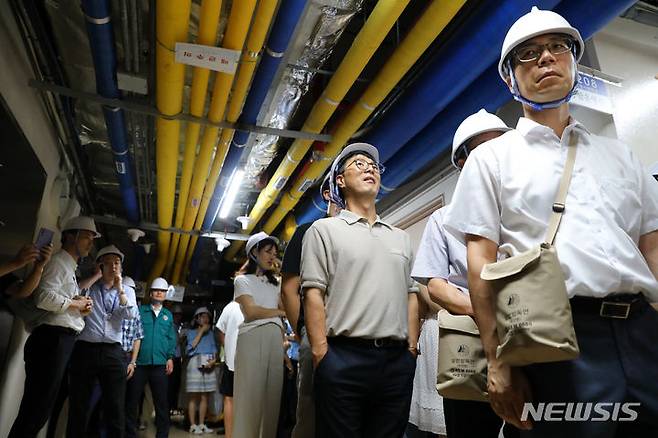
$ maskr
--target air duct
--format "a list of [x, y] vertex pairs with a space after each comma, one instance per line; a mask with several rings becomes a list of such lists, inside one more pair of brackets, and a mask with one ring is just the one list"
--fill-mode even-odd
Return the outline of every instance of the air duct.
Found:
[[[86, 19], [86, 23], [95, 71], [97, 92], [103, 97], [118, 99], [122, 97], [118, 87], [116, 69], [117, 61], [113, 28], [111, 21], [111, 12], [109, 0], [82, 0], [82, 6]], [[115, 171], [119, 184], [124, 207], [129, 221], [136, 223], [140, 221], [140, 215], [134, 183], [132, 162], [128, 147], [127, 128], [123, 109], [108, 107], [103, 107], [103, 112], [114, 159]]]
[[[297, 179], [282, 197], [280, 202], [264, 226], [265, 232], [272, 232], [285, 216], [297, 203], [308, 187], [324, 173], [333, 158], [338, 155], [343, 146], [367, 119], [371, 113], [385, 98], [458, 12], [466, 1], [451, 2], [448, 6], [441, 0], [434, 0], [427, 8], [359, 100], [337, 126], [330, 143], [326, 145], [322, 154], [324, 158], [312, 162], [305, 171]], [[226, 259], [234, 258], [241, 246], [235, 243], [227, 252]]]
[[[171, 116], [179, 114], [182, 110], [183, 91], [185, 76], [185, 66], [175, 62], [175, 42], [187, 42], [191, 4], [191, 0], [158, 0], [156, 6], [156, 105], [161, 114]], [[156, 175], [158, 218], [159, 228], [171, 228], [173, 215], [180, 134], [180, 121], [157, 118], [156, 123]], [[172, 233], [161, 231], [158, 234], [158, 253], [150, 274], [149, 279], [160, 276], [165, 266]]]

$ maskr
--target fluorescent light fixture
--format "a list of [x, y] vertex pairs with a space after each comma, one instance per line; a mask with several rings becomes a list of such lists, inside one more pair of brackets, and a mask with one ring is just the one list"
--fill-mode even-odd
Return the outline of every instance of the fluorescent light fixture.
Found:
[[220, 206], [219, 217], [224, 220], [228, 215], [231, 209], [239, 191], [244, 175], [244, 170], [236, 170], [232, 175], [228, 190], [224, 198], [223, 197], [221, 208]]

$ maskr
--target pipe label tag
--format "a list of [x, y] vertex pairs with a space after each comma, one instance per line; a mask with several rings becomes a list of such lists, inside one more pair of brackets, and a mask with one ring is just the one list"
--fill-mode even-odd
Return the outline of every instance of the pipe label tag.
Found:
[[116, 161], [115, 160], [115, 164], [117, 173], [121, 174], [125, 174], [126, 172], [126, 167], [124, 162]]
[[316, 180], [312, 179], [308, 179], [308, 178], [303, 181], [298, 190], [299, 192], [303, 193], [307, 191], [314, 182]]
[[217, 47], [178, 42], [175, 46], [175, 61], [178, 63], [204, 68], [229, 74], [235, 74], [241, 51], [233, 50]]
[[279, 176], [281, 177], [278, 177], [274, 184], [274, 189], [277, 190], [282, 190], [285, 185], [288, 179], [288, 178], [284, 176]]

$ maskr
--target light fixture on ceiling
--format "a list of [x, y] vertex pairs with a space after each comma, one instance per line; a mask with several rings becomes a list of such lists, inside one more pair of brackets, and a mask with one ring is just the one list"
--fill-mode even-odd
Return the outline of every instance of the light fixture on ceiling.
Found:
[[244, 177], [244, 170], [235, 170], [230, 180], [229, 187], [223, 199], [222, 198], [221, 206], [219, 210], [219, 218], [224, 219], [228, 216], [239, 191], [242, 181]]
[[249, 216], [240, 216], [235, 219], [241, 224], [241, 226], [242, 230], [246, 230], [251, 220]]
[[214, 239], [217, 247], [218, 252], [222, 252], [225, 249], [231, 244], [230, 241], [225, 238], [218, 238], [220, 237]]
[[146, 254], [149, 254], [153, 245], [153, 243], [142, 243], [141, 245], [143, 248]]
[[131, 237], [132, 242], [137, 242], [141, 237], [145, 236], [145, 232], [141, 230], [133, 228], [131, 228], [126, 230], [127, 234]]

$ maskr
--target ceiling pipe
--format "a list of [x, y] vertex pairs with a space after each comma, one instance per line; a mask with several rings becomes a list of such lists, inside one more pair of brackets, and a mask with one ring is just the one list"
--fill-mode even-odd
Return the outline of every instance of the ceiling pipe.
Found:
[[[401, 0], [394, 2], [386, 0], [380, 0], [373, 10], [322, 94], [315, 103], [301, 130], [316, 133], [320, 133], [380, 45], [408, 4], [408, 0]], [[261, 191], [257, 201], [249, 215], [251, 222], [246, 231], [251, 232], [286, 185], [290, 177], [313, 144], [313, 140], [297, 139], [292, 144], [265, 189]]]
[[[110, 6], [109, 0], [82, 0], [82, 6], [86, 20], [86, 24], [94, 66], [97, 92], [104, 97], [117, 99], [121, 98], [121, 93], [118, 87], [117, 76], [117, 60]], [[127, 218], [132, 222], [137, 223], [140, 219], [139, 208], [134, 183], [133, 166], [129, 150], [126, 121], [124, 111], [118, 108], [103, 106], [103, 111], [109, 139], [114, 159], [114, 168], [119, 184], [121, 194]]]
[[[272, 232], [290, 210], [295, 206], [310, 184], [307, 182], [317, 180], [322, 176], [334, 157], [338, 155], [343, 146], [368, 118], [371, 113], [387, 96], [463, 6], [465, 0], [451, 2], [447, 4], [439, 0], [434, 0], [426, 9], [413, 27], [360, 98], [358, 103], [354, 105], [338, 125], [330, 143], [324, 147], [322, 154], [323, 158], [312, 162], [290, 187], [291, 187], [282, 197], [278, 206], [270, 216], [263, 229], [267, 232]], [[226, 253], [226, 260], [234, 258], [241, 246], [235, 243]]]
[[[258, 6], [250, 33], [246, 43], [246, 49], [241, 59], [241, 63], [232, 93], [226, 117], [228, 122], [235, 123], [240, 115], [264, 44], [278, 5], [278, 0], [261, 0]], [[215, 193], [215, 188], [229, 150], [235, 131], [234, 129], [223, 129], [207, 182], [203, 194], [200, 207], [194, 225], [195, 230], [201, 229], [211, 202]], [[189, 266], [198, 238], [192, 236], [185, 253], [182, 253], [182, 264], [180, 270], [175, 270], [174, 275], [181, 275], [182, 270]]]
[[[247, 40], [246, 49], [236, 81], [226, 120], [233, 123], [238, 120], [244, 105], [246, 96], [260, 57], [270, 25], [275, 15], [286, 14], [290, 11], [283, 9], [284, 4], [279, 7], [280, 14], [274, 14], [279, 0], [262, 0], [258, 8], [252, 29]], [[223, 197], [223, 190], [217, 190], [217, 185], [224, 167], [231, 171], [235, 170], [241, 154], [241, 149], [235, 145], [230, 148], [235, 132], [232, 128], [222, 132], [218, 149], [203, 196], [200, 209], [196, 219], [194, 228], [197, 230], [204, 229], [210, 230], [217, 211], [215, 207], [210, 210], [213, 214], [212, 218], [207, 218], [210, 205], [215, 203], [218, 209]], [[183, 264], [184, 270], [189, 267], [195, 251], [198, 237], [192, 235]], [[236, 151], [231, 155], [230, 151]], [[228, 162], [228, 166], [224, 165]]]
[[[176, 115], [182, 111], [183, 93], [185, 78], [185, 66], [175, 62], [175, 42], [187, 42], [191, 4], [191, 0], [158, 0], [156, 6], [156, 106], [163, 115]], [[157, 118], [156, 123], [156, 175], [158, 224], [162, 228], [171, 228], [172, 224], [179, 148], [178, 144], [180, 136], [180, 121]], [[149, 276], [150, 280], [161, 275], [165, 267], [171, 236], [170, 232], [158, 232], [158, 253]]]
[[[192, 176], [196, 155], [197, 145], [201, 126], [197, 123], [189, 122], [186, 127], [184, 155], [183, 159], [181, 177], [179, 185], [178, 196], [174, 226], [178, 228], [182, 227]], [[203, 0], [201, 4], [199, 30], [196, 44], [212, 46], [216, 44], [222, 0]], [[203, 117], [210, 74], [211, 70], [194, 66], [190, 99], [190, 114], [196, 117]], [[169, 249], [165, 271], [169, 275], [173, 266], [178, 246], [180, 235], [174, 233]]]

